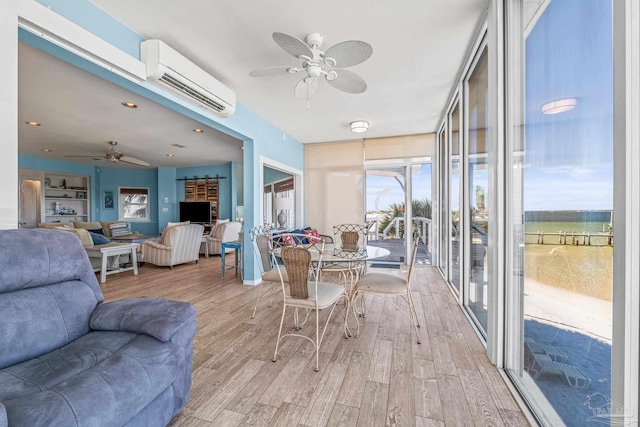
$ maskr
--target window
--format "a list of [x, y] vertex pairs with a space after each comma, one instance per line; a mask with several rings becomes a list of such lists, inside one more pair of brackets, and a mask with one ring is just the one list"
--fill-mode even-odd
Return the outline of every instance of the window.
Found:
[[126, 221], [150, 221], [149, 190], [148, 188], [119, 187], [119, 202], [120, 210], [119, 219]]

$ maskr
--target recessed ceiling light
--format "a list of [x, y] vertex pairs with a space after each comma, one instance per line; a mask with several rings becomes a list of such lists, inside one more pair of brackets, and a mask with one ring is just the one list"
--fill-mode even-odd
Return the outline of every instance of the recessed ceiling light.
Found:
[[543, 114], [549, 115], [558, 114], [564, 112], [569, 111], [577, 107], [577, 98], [563, 98], [561, 99], [555, 100], [544, 104], [540, 107]]
[[165, 155], [168, 157], [175, 157], [175, 154], [170, 153]]
[[360, 133], [365, 132], [368, 130], [369, 124], [367, 121], [355, 121], [350, 123], [351, 128], [352, 132]]
[[243, 150], [244, 150], [244, 146], [241, 146], [240, 149]]
[[51, 149], [43, 148], [45, 149], [41, 149], [41, 151], [46, 152], [52, 152], [52, 151]]
[[129, 102], [122, 102], [121, 105], [127, 108], [133, 109], [137, 108], [137, 105], [135, 103]]
[[205, 132], [201, 129], [197, 128], [192, 130], [194, 131], [193, 132], [197, 133], [201, 133]]
[[33, 121], [28, 121], [24, 123], [28, 124], [30, 126], [41, 126], [41, 124], [37, 122]]

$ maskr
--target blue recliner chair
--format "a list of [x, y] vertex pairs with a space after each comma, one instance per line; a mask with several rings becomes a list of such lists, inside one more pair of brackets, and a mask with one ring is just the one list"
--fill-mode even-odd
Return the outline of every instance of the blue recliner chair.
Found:
[[0, 231], [0, 427], [39, 426], [164, 426], [180, 411], [188, 397], [191, 384], [192, 344], [196, 329], [196, 310], [191, 304], [160, 299], [142, 298], [103, 303], [103, 296], [88, 258], [79, 240], [75, 235], [56, 230], [36, 229]]

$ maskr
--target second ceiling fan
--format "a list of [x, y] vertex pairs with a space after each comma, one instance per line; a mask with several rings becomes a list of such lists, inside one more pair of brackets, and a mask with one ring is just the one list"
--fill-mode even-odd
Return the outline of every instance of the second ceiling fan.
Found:
[[339, 90], [349, 93], [358, 94], [366, 91], [367, 85], [364, 79], [354, 72], [344, 69], [364, 62], [373, 54], [373, 48], [369, 44], [363, 41], [354, 40], [341, 42], [331, 47], [326, 51], [320, 50], [323, 40], [323, 35], [319, 33], [312, 33], [306, 36], [305, 42], [293, 36], [283, 33], [275, 32], [272, 37], [279, 46], [290, 54], [302, 61], [301, 67], [289, 66], [274, 66], [253, 71], [249, 74], [254, 77], [261, 77], [282, 74], [293, 74], [304, 71], [306, 75], [296, 85], [294, 91], [296, 98], [308, 101], [318, 88], [318, 80], [322, 75], [330, 85]]

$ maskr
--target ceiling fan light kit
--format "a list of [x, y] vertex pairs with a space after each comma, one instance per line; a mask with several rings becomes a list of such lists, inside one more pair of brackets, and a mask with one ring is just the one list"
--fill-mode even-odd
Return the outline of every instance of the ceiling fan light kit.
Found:
[[373, 48], [366, 42], [355, 40], [341, 42], [331, 47], [326, 51], [320, 50], [323, 40], [323, 35], [319, 33], [312, 33], [307, 35], [304, 42], [296, 37], [284, 33], [274, 32], [273, 37], [274, 41], [284, 50], [302, 62], [302, 67], [282, 66], [275, 66], [252, 71], [250, 75], [254, 77], [263, 77], [284, 74], [294, 74], [302, 71], [306, 72], [306, 76], [299, 81], [293, 90], [296, 98], [307, 101], [317, 91], [319, 78], [323, 76], [330, 85], [339, 90], [349, 93], [358, 94], [366, 91], [367, 85], [364, 79], [355, 73], [344, 69], [361, 63], [367, 60], [373, 53]]
[[368, 130], [369, 124], [367, 121], [354, 121], [350, 123], [352, 133], [353, 132], [360, 133], [365, 132]]

